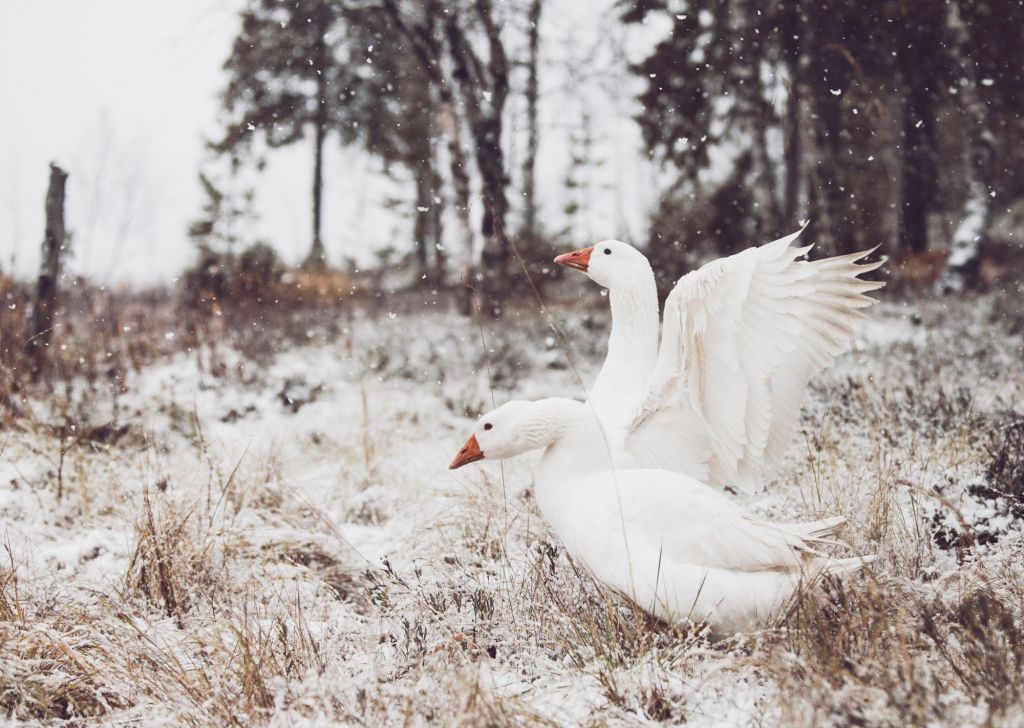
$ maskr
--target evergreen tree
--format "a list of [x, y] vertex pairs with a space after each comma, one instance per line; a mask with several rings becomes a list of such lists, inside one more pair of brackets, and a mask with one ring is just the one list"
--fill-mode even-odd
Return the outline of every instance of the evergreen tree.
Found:
[[231, 77], [223, 96], [223, 103], [231, 118], [221, 139], [213, 145], [216, 150], [233, 155], [235, 159], [251, 148], [253, 137], [258, 135], [272, 148], [293, 144], [312, 132], [314, 157], [312, 187], [312, 240], [306, 264], [320, 267], [326, 261], [322, 238], [323, 162], [325, 142], [330, 130], [338, 130], [346, 140], [354, 135], [354, 128], [347, 114], [348, 99], [358, 94], [360, 58], [354, 58], [342, 42], [345, 32], [344, 3], [328, 0], [249, 0], [241, 15], [241, 27], [225, 66]]
[[[977, 258], [969, 241], [983, 240], [996, 179], [1007, 186], [1020, 176], [995, 166], [993, 151], [1001, 138], [1008, 151], [1021, 123], [1021, 66], [1008, 61], [1015, 54], [1024, 7], [1019, 3], [997, 5], [986, 0], [913, 3], [891, 0], [865, 5], [832, 0], [801, 0], [766, 5], [749, 0], [640, 0], [622, 3], [625, 22], [641, 22], [653, 14], [671, 17], [673, 29], [634, 70], [646, 81], [639, 121], [649, 151], [679, 173], [676, 188], [666, 195], [656, 221], [680, 221], [664, 205], [725, 205], [720, 212], [692, 212], [689, 218], [720, 219], [728, 207], [752, 222], [740, 234], [763, 239], [765, 230], [785, 231], [802, 209], [814, 220], [811, 235], [829, 251], [898, 239], [902, 251], [918, 252], [928, 247], [933, 215], [943, 211], [957, 226], [953, 244], [964, 252], [950, 260]], [[652, 243], [679, 235], [654, 227]], [[785, 90], [784, 112], [768, 103], [778, 97], [781, 85]], [[898, 199], [893, 215], [882, 202], [885, 196]], [[723, 174], [723, 158], [732, 170]], [[988, 91], [999, 83], [1001, 94]]]
[[188, 235], [203, 249], [209, 251], [222, 259], [229, 260], [233, 258], [242, 239], [242, 227], [245, 221], [253, 217], [252, 207], [253, 193], [250, 188], [238, 193], [227, 190], [223, 184], [218, 184], [206, 172], [200, 172], [199, 179], [206, 199], [202, 208], [203, 215], [189, 226]]
[[380, 10], [384, 14], [386, 27], [398, 33], [388, 32], [392, 42], [412, 55], [420, 70], [429, 81], [432, 93], [436, 95], [437, 110], [436, 121], [444, 139], [457, 228], [459, 278], [466, 286], [459, 300], [460, 312], [467, 316], [472, 310], [472, 291], [468, 286], [476, 277], [473, 256], [473, 240], [469, 211], [470, 181], [467, 157], [463, 142], [463, 116], [456, 98], [455, 89], [448, 69], [450, 65], [442, 21], [452, 9], [438, 0], [381, 0]]
[[350, 13], [348, 40], [353, 46], [366, 49], [367, 63], [363, 73], [361, 94], [351, 99], [349, 114], [357, 124], [359, 139], [368, 151], [390, 164], [400, 164], [412, 174], [415, 187], [413, 236], [418, 278], [437, 284], [444, 281], [446, 261], [445, 252], [441, 242], [442, 180], [436, 164], [436, 140], [440, 137], [439, 123], [440, 103], [429, 74], [405, 44], [396, 41], [390, 31], [387, 12], [371, 6]]
[[211, 295], [218, 300], [227, 296], [229, 289], [237, 274], [237, 262], [239, 251], [245, 242], [244, 235], [246, 224], [254, 218], [253, 204], [253, 191], [249, 189], [239, 189], [231, 184], [234, 180], [216, 180], [205, 172], [199, 172], [199, 178], [205, 197], [201, 216], [189, 225], [188, 234], [197, 246], [197, 258], [195, 263], [184, 275], [185, 288], [195, 296]]
[[564, 205], [562, 209], [567, 224], [560, 234], [574, 245], [576, 240], [592, 240], [596, 236], [588, 223], [588, 209], [592, 203], [593, 181], [593, 171], [601, 165], [601, 161], [595, 158], [594, 147], [593, 123], [590, 114], [585, 111], [580, 114], [580, 121], [570, 134], [569, 141], [569, 164], [563, 182]]
[[[645, 112], [638, 118], [650, 153], [678, 170], [679, 188], [666, 199], [708, 205], [712, 199], [729, 207], [746, 197], [754, 209], [739, 211], [754, 222], [741, 232], [763, 240], [765, 230], [783, 231], [803, 207], [813, 220], [812, 236], [828, 250], [898, 239], [901, 251], [920, 252], [929, 246], [930, 221], [948, 197], [963, 201], [944, 210], [960, 223], [953, 239], [965, 259], [974, 257], [970, 241], [984, 239], [992, 191], [983, 180], [991, 178], [996, 116], [1020, 122], [1020, 102], [1015, 93], [987, 94], [985, 85], [1005, 80], [1004, 91], [1020, 87], [1020, 71], [1007, 62], [1017, 44], [1023, 8], [1017, 2], [996, 12], [991, 2], [914, 3], [894, 0], [864, 5], [832, 0], [806, 0], [768, 5], [751, 0], [625, 1], [623, 19], [636, 24], [654, 12], [673, 16], [673, 30], [634, 70], [648, 82], [640, 98]], [[731, 150], [732, 173], [723, 176], [720, 169], [711, 189], [707, 189], [713, 148]], [[768, 104], [782, 80], [787, 98], [781, 116]], [[880, 137], [892, 139], [881, 163], [870, 165]], [[895, 217], [884, 210], [879, 189], [898, 199]], [[742, 194], [723, 195], [726, 184], [743, 186]], [[957, 145], [953, 126], [961, 127], [968, 143]], [[772, 148], [771, 137], [784, 139], [783, 149]], [[736, 174], [743, 166], [752, 174]]]
[[[765, 31], [771, 21], [757, 6], [735, 0], [699, 0], [685, 4], [685, 13], [661, 0], [649, 0], [639, 3], [626, 3], [625, 22], [640, 22], [653, 12], [671, 17], [672, 29], [649, 56], [634, 66], [634, 72], [647, 81], [640, 98], [644, 111], [637, 117], [649, 153], [676, 171], [675, 186], [665, 193], [652, 228], [649, 254], [673, 272], [679, 268], [681, 259], [673, 250], [706, 251], [714, 247], [715, 228], [689, 225], [683, 230], [662, 229], [657, 223], [680, 223], [680, 216], [665, 209], [669, 204], [716, 205], [720, 208], [699, 216], [704, 222], [740, 215], [729, 227], [750, 242], [778, 223], [783, 194], [776, 182], [775, 167], [783, 161], [781, 151], [769, 149], [769, 128], [775, 125], [762, 68], [777, 58], [778, 50], [768, 44]], [[671, 244], [671, 250], [659, 250], [662, 244]]]

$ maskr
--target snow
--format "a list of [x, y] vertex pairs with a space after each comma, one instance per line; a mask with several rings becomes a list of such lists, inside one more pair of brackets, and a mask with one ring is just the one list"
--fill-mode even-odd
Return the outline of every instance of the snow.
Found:
[[[236, 675], [226, 668], [245, 634], [274, 634], [280, 623], [318, 643], [319, 655], [292, 674], [267, 678], [272, 701], [263, 716], [271, 726], [380, 723], [430, 724], [459, 714], [470, 725], [498, 715], [532, 716], [559, 724], [680, 722], [698, 726], [811, 725], [821, 716], [777, 677], [783, 669], [806, 670], [806, 654], [783, 657], [763, 646], [780, 637], [772, 632], [718, 645], [698, 635], [628, 629], [619, 637], [590, 633], [587, 619], [632, 618], [576, 574], [534, 508], [529, 490], [535, 457], [447, 471], [476, 414], [510, 398], [579, 394], [579, 385], [543, 324], [530, 315], [485, 328], [486, 352], [473, 322], [440, 313], [350, 317], [336, 339], [282, 349], [260, 363], [228, 347], [183, 353], [135, 374], [118, 406], [129, 431], [115, 443], [87, 443], [68, 452], [64, 465], [64, 499], [54, 498], [59, 446], [48, 430], [50, 403], [35, 402], [36, 421], [17, 426], [0, 455], [0, 518], [27, 612], [56, 635], [51, 615], [72, 608], [92, 641], [128, 628], [150, 641], [120, 636], [127, 647], [222, 675], [210, 695], [230, 696]], [[980, 551], [990, 567], [1020, 554], [1023, 531], [1007, 500], [985, 495], [984, 422], [971, 417], [1021, 409], [1024, 380], [1018, 361], [1020, 338], [996, 333], [988, 299], [972, 302], [884, 303], [871, 310], [854, 350], [812, 384], [801, 433], [766, 493], [748, 502], [759, 514], [790, 519], [842, 511], [856, 524], [845, 536], [856, 550], [880, 552], [879, 579], [895, 580], [923, 593], [948, 597], [950, 579], [970, 579], [972, 564], [935, 545], [929, 527], [968, 525], [997, 537]], [[135, 592], [128, 579], [145, 490], [158, 521], [191, 513], [183, 555], [201, 547], [181, 623]], [[196, 702], [171, 682], [161, 700], [141, 681], [131, 686], [112, 667], [100, 677], [138, 700], [110, 717], [173, 724], [176, 717], [216, 723], [215, 699]], [[588, 328], [575, 310], [554, 308], [585, 367], [597, 365], [606, 330], [604, 310]], [[877, 719], [900, 722], [877, 688], [851, 683], [820, 695], [839, 716], [851, 700]], [[952, 684], [944, 693], [946, 724], [982, 725], [988, 715]], [[877, 536], [878, 498], [889, 500], [888, 536]], [[98, 400], [83, 407], [99, 420], [109, 416], [110, 403]], [[957, 409], [954, 384], [967, 388], [971, 409]], [[916, 559], [925, 565], [930, 581], [903, 565]], [[205, 363], [219, 359], [228, 374], [214, 377]]]

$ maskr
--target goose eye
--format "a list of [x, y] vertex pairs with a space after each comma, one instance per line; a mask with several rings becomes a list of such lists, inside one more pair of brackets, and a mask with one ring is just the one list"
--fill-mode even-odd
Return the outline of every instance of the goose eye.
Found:
[[609, 255], [610, 255], [612, 251], [611, 252], [610, 248], [605, 248], [604, 250], [604, 254]]
[[492, 430], [493, 426], [491, 423], [485, 423], [483, 429], [486, 431]]

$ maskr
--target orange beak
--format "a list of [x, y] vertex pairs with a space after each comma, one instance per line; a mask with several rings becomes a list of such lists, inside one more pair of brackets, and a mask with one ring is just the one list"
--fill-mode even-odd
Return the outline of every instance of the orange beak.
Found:
[[582, 248], [569, 253], [557, 256], [553, 262], [563, 266], [576, 269], [583, 272], [587, 272], [591, 255], [593, 251], [593, 247]]
[[450, 471], [456, 469], [473, 462], [484, 459], [485, 455], [481, 450], [474, 434], [467, 441], [465, 445], [461, 448], [449, 466]]

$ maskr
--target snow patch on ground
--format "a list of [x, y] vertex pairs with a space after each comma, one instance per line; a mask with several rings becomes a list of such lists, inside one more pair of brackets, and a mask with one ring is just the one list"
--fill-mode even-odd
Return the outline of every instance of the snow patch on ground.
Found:
[[[576, 574], [534, 508], [529, 490], [535, 457], [449, 472], [446, 466], [479, 411], [512, 398], [578, 394], [579, 384], [556, 346], [537, 346], [536, 320], [485, 331], [488, 356], [472, 323], [436, 314], [353, 321], [341, 340], [281, 350], [261, 366], [228, 349], [217, 352], [229, 375], [213, 377], [202, 352], [181, 355], [138, 373], [115, 408], [129, 430], [113, 443], [85, 442], [65, 453], [48, 427], [48, 404], [37, 402], [35, 423], [23, 422], [10, 434], [0, 458], [0, 522], [24, 598], [40, 616], [72, 606], [98, 620], [121, 608], [138, 633], [191, 666], [204, 663], [200, 637], [221, 621], [217, 596], [196, 585], [190, 610], [177, 620], [132, 592], [129, 575], [146, 497], [158, 519], [188, 512], [197, 538], [209, 539], [209, 554], [223, 553], [224, 589], [239, 589], [261, 609], [300, 616], [324, 659], [318, 668], [270, 684], [274, 702], [264, 713], [270, 725], [320, 725], [332, 722], [445, 722], [454, 708], [482, 722], [506, 713], [564, 724], [664, 722], [698, 725], [783, 725], [793, 699], [752, 656], [756, 642], [719, 645], [669, 634], [645, 649], [610, 659], [578, 631], [582, 614], [572, 611], [595, 593]], [[814, 382], [805, 407], [802, 434], [774, 475], [770, 490], [747, 503], [764, 516], [792, 520], [844, 512], [857, 527], [843, 536], [857, 552], [880, 551], [878, 573], [911, 573], [903, 565], [918, 558], [925, 574], [955, 574], [962, 567], [956, 549], [931, 548], [944, 528], [955, 538], [964, 524], [993, 537], [983, 542], [989, 559], [1007, 558], [1021, 549], [1021, 518], [1012, 502], [988, 492], [978, 429], [999, 412], [1021, 411], [1024, 375], [1010, 365], [1020, 340], [994, 334], [984, 304], [948, 311], [946, 302], [927, 302], [913, 308], [889, 303], [870, 310], [854, 351]], [[208, 714], [176, 692], [167, 705], [144, 698], [122, 714], [152, 723]], [[560, 310], [584, 368], [598, 363], [605, 329], [585, 326]], [[908, 535], [904, 551], [872, 535], [881, 515]], [[950, 692], [965, 724], [982, 724], [986, 718]], [[113, 405], [96, 401], [96, 412], [109, 413]]]

